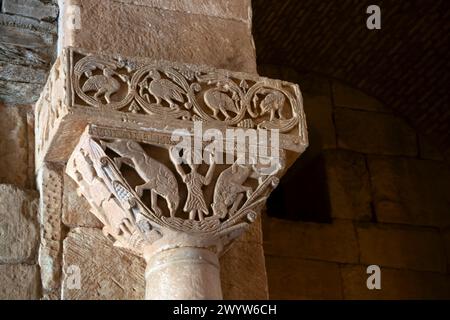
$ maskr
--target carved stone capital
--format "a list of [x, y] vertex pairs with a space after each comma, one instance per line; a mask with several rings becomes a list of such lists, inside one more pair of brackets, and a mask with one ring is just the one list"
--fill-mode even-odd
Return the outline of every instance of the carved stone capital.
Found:
[[[117, 57], [96, 56], [68, 48], [54, 66], [47, 87], [37, 105], [37, 161], [67, 161], [66, 171], [78, 184], [78, 191], [90, 204], [93, 213], [104, 225], [103, 232], [114, 244], [142, 257], [147, 261], [147, 298], [221, 298], [218, 258], [229, 246], [235, 238], [242, 234], [257, 217], [268, 196], [287, 168], [307, 146], [306, 127], [300, 91], [297, 85], [247, 74], [190, 65]], [[178, 131], [178, 138], [197, 139], [199, 123], [204, 130], [215, 128], [219, 132], [214, 141], [214, 148], [202, 141], [184, 148], [182, 154], [201, 152], [204, 159], [199, 163], [179, 163], [179, 141], [173, 137]], [[260, 140], [244, 142], [240, 152], [248, 161], [233, 158], [236, 149], [233, 138], [226, 135], [228, 129], [240, 129], [244, 135], [257, 136], [266, 131], [278, 133], [264, 142]], [[194, 289], [177, 287], [177, 282], [203, 283]], [[168, 277], [175, 283], [163, 295], [160, 286], [167, 282]], [[215, 157], [219, 153], [232, 156], [232, 161], [222, 163]], [[255, 162], [250, 161], [255, 151], [259, 152]], [[160, 280], [162, 268], [169, 275]]]

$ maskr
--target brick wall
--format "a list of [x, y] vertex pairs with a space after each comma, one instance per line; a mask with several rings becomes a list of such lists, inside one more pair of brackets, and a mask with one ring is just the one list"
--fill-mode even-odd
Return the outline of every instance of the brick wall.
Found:
[[[400, 118], [394, 115], [388, 107], [341, 82], [311, 74], [300, 74], [291, 69], [268, 65], [259, 67], [259, 74], [299, 83], [303, 94], [310, 139], [310, 148], [294, 165], [268, 202], [268, 212], [263, 219], [264, 244], [270, 296], [274, 299], [349, 299], [450, 298], [450, 257], [449, 252], [450, 200], [450, 168], [439, 153]], [[381, 290], [367, 290], [367, 265], [378, 264], [381, 269]], [[322, 178], [321, 188], [315, 187]], [[307, 176], [306, 172], [315, 172]]]
[[0, 170], [0, 299], [35, 299], [41, 297], [40, 271], [37, 263], [39, 235], [40, 231], [38, 220], [38, 194], [35, 190], [34, 159], [34, 115], [32, 105], [37, 99], [44, 85], [55, 52], [56, 38], [56, 18], [58, 14], [57, 6], [51, 1], [25, 0], [1, 0], [0, 5]]

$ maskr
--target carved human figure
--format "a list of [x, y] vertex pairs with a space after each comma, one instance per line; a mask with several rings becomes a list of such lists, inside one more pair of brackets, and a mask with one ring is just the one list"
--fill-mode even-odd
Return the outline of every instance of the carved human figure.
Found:
[[139, 175], [146, 183], [136, 186], [136, 191], [140, 198], [143, 194], [144, 190], [150, 190], [151, 194], [151, 207], [157, 214], [161, 215], [161, 210], [157, 205], [157, 194], [166, 200], [171, 216], [174, 216], [179, 202], [178, 186], [174, 174], [163, 164], [149, 157], [139, 144], [135, 141], [129, 140], [116, 139], [109, 142], [101, 141], [102, 146], [109, 148], [121, 156], [113, 160], [120, 169], [122, 162], [134, 168]]
[[[167, 79], [161, 79], [160, 73], [156, 70], [151, 70], [145, 78], [139, 83], [140, 87], [140, 95], [144, 97], [147, 96], [148, 100], [148, 95], [143, 93], [146, 88], [150, 94], [154, 96], [156, 100], [156, 104], [161, 104], [161, 100], [165, 100], [169, 105], [170, 109], [176, 109], [178, 108], [176, 104], [173, 100], [183, 103], [184, 101], [183, 95], [184, 93], [183, 89], [171, 81]], [[153, 79], [148, 83], [148, 78]]]
[[209, 215], [209, 211], [203, 195], [202, 187], [210, 184], [212, 179], [215, 167], [214, 156], [210, 153], [210, 165], [205, 176], [198, 173], [198, 164], [191, 163], [193, 162], [188, 160], [188, 165], [191, 171], [188, 173], [185, 172], [175, 155], [176, 153], [174, 149], [171, 149], [169, 155], [177, 171], [180, 175], [186, 185], [187, 191], [187, 199], [183, 209], [184, 211], [189, 213], [189, 219], [195, 220], [197, 216], [199, 221], [203, 220], [205, 215]]

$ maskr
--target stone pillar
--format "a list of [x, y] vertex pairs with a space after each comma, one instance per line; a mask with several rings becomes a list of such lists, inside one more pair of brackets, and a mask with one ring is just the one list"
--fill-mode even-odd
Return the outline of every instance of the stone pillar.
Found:
[[152, 255], [146, 259], [147, 265], [145, 276], [146, 280], [146, 298], [151, 300], [160, 299], [166, 300], [173, 299], [181, 300], [204, 299], [222, 299], [222, 292], [220, 278], [220, 266], [217, 254], [207, 249], [199, 248], [184, 247], [168, 249]]
[[[267, 285], [259, 224], [251, 225], [270, 191], [288, 166], [306, 148], [307, 142], [301, 96], [298, 86], [280, 81], [256, 77], [256, 62], [252, 37], [250, 1], [219, 1], [205, 0], [194, 4], [189, 1], [62, 0], [61, 12], [59, 57], [36, 109], [37, 168], [45, 161], [67, 162], [66, 172], [77, 182], [79, 194], [88, 200], [93, 212], [105, 226], [102, 231], [117, 245], [145, 258], [147, 264], [147, 298], [221, 298], [217, 260], [222, 256], [222, 284], [236, 290], [224, 290], [224, 298], [267, 299]], [[169, 156], [174, 144], [170, 135], [183, 128], [193, 138], [194, 123], [202, 123], [206, 128], [216, 128], [224, 134], [226, 129], [236, 127], [255, 132], [259, 129], [280, 129], [280, 153], [283, 161], [274, 173], [256, 178], [251, 166], [232, 163], [225, 166], [202, 165], [212, 176], [187, 175], [195, 168], [179, 168]], [[241, 178], [232, 200], [221, 204], [220, 197], [225, 197], [230, 181], [219, 182], [228, 169]], [[280, 97], [277, 108], [280, 112], [263, 111], [261, 101], [271, 95]], [[208, 181], [202, 188], [203, 196], [196, 196], [195, 204], [186, 205], [193, 193], [192, 188], [199, 180]], [[186, 212], [193, 206], [204, 206], [203, 215]], [[164, 278], [154, 272], [155, 268], [165, 268]], [[198, 274], [199, 258], [206, 262], [199, 265], [208, 272]], [[171, 96], [164, 95], [164, 85], [171, 87]], [[166, 182], [150, 185], [160, 175]], [[227, 105], [231, 114], [218, 108], [222, 104]], [[166, 295], [160, 290], [161, 286], [174, 294]], [[195, 273], [184, 279], [186, 270]], [[252, 258], [248, 258], [243, 252], [252, 252]], [[149, 170], [157, 165], [160, 172]], [[249, 228], [245, 238], [240, 237]], [[235, 246], [230, 245], [239, 236]], [[146, 184], [138, 185], [139, 179]]]

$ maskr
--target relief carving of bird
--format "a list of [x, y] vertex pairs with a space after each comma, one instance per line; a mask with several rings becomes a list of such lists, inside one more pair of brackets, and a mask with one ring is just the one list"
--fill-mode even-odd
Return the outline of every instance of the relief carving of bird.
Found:
[[89, 77], [87, 81], [82, 85], [82, 91], [86, 93], [86, 92], [95, 91], [94, 98], [96, 101], [100, 101], [100, 95], [104, 94], [106, 102], [111, 104], [111, 95], [117, 92], [120, 88], [120, 82], [112, 77], [115, 73], [111, 68], [105, 67], [102, 75], [96, 75]]
[[167, 79], [161, 79], [161, 76], [159, 72], [155, 70], [149, 71], [148, 77], [152, 79], [151, 83], [147, 83], [145, 78], [145, 83], [141, 82], [141, 89], [146, 88], [156, 99], [156, 103], [160, 105], [161, 100], [165, 100], [169, 105], [170, 109], [174, 109], [178, 108], [176, 104], [173, 100], [183, 103], [184, 101], [183, 95], [184, 91], [177, 85], [171, 81]]
[[215, 89], [210, 89], [205, 92], [204, 97], [205, 104], [213, 111], [214, 118], [219, 119], [218, 114], [219, 110], [225, 117], [225, 120], [229, 120], [231, 117], [227, 111], [233, 112], [237, 114], [238, 112], [237, 107], [234, 100], [225, 93], [219, 89], [213, 88]]
[[275, 114], [276, 112], [280, 120], [286, 118], [282, 115], [283, 107], [285, 103], [285, 96], [281, 92], [273, 90], [265, 89], [258, 90], [253, 99], [253, 104], [254, 102], [255, 108], [259, 99], [257, 94], [264, 94], [266, 95], [259, 105], [261, 111], [260, 116], [270, 113], [269, 121], [274, 120]]

